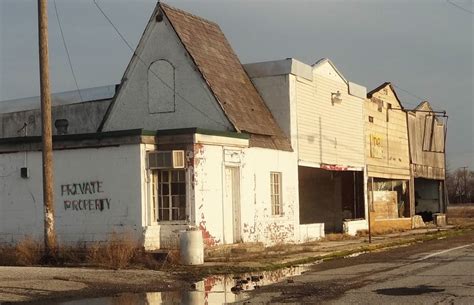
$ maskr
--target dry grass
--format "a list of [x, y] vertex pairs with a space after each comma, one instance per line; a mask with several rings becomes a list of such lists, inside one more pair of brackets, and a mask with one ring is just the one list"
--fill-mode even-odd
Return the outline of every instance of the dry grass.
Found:
[[388, 228], [384, 228], [376, 229], [372, 231], [372, 235], [377, 236], [384, 235], [388, 234], [399, 233], [411, 230], [411, 229], [398, 228], [392, 227], [394, 228], [386, 227]]
[[338, 233], [329, 233], [331, 234], [326, 234], [325, 237], [320, 240], [321, 241], [337, 241], [350, 240], [357, 239], [357, 237], [346, 234]]
[[7, 266], [12, 266], [17, 265], [16, 252], [14, 247], [9, 246], [5, 245], [1, 245], [0, 248], [0, 265]]
[[180, 255], [180, 251], [178, 250], [171, 250], [168, 252], [167, 259], [167, 263], [168, 263], [172, 265], [176, 265], [180, 264], [181, 259]]
[[122, 234], [112, 233], [106, 243], [96, 243], [89, 246], [87, 250], [86, 261], [93, 264], [115, 269], [122, 269], [128, 267], [132, 261], [132, 260], [140, 251], [136, 241], [128, 234]]
[[447, 216], [453, 218], [474, 218], [474, 205], [460, 205], [458, 206], [450, 206], [448, 207]]
[[43, 244], [39, 241], [29, 236], [27, 236], [16, 244], [15, 249], [16, 264], [25, 266], [36, 265], [40, 263], [43, 257], [44, 253]]
[[[144, 268], [157, 270], [162, 268], [164, 262], [151, 253], [147, 253], [142, 247], [139, 247], [137, 241], [132, 238], [131, 234], [120, 234], [112, 233], [106, 242], [89, 244], [79, 243], [76, 245], [59, 245], [57, 249], [54, 264], [74, 266], [82, 265], [97, 266], [114, 269], [122, 269], [132, 266], [135, 268]], [[30, 237], [26, 237], [14, 246], [4, 245], [0, 245], [0, 265], [7, 266], [13, 266], [17, 265], [28, 266], [37, 265], [41, 264], [44, 254], [42, 243]], [[179, 263], [179, 251], [172, 251], [167, 258], [165, 263], [175, 265]]]
[[474, 204], [461, 204], [457, 205], [451, 205], [448, 207], [447, 214], [448, 222], [449, 224], [459, 226], [459, 227], [474, 226]]
[[369, 235], [369, 231], [367, 230], [358, 230], [356, 236], [359, 237], [367, 237]]
[[84, 263], [86, 259], [87, 250], [85, 246], [60, 245], [58, 248], [57, 253], [57, 259], [58, 263], [63, 264], [72, 264], [74, 265]]
[[264, 249], [268, 252], [283, 252], [287, 251], [296, 245], [289, 243], [277, 243], [277, 244], [267, 247]]

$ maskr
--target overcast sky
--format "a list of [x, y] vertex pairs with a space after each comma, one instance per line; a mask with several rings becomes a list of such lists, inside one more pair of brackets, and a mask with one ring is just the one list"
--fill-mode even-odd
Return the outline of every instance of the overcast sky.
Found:
[[[387, 80], [402, 89], [396, 89], [406, 108], [413, 108], [420, 102], [420, 98], [428, 100], [436, 110], [446, 110], [449, 116], [448, 129], [448, 164], [452, 169], [467, 165], [474, 171], [474, 81], [473, 77], [474, 63], [474, 20], [472, 0], [405, 0], [317, 1], [193, 0], [167, 0], [168, 4], [193, 13], [218, 23], [243, 63], [271, 60], [293, 57], [311, 65], [323, 56], [330, 58], [347, 79], [365, 86], [370, 90]], [[119, 83], [132, 53], [96, 8], [92, 0], [56, 0], [60, 18], [75, 74], [80, 88], [86, 88]], [[39, 95], [36, 0], [0, 0], [0, 101]], [[152, 0], [97, 0], [101, 6], [131, 45], [136, 46], [156, 2]], [[75, 85], [67, 60], [54, 8], [54, 0], [49, 0], [50, 48], [51, 79], [53, 92], [75, 90]]]

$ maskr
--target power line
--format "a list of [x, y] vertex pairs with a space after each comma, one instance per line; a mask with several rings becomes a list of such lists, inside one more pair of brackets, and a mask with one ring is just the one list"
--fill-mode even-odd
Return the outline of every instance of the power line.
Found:
[[420, 100], [421, 101], [427, 100], [425, 99], [420, 97], [400, 87], [399, 86], [392, 83], [393, 86], [402, 91], [413, 97], [415, 97], [415, 98]]
[[459, 9], [460, 9], [471, 14], [474, 14], [474, 12], [467, 9], [455, 3], [450, 0], [446, 0], [447, 3], [458, 8]]
[[[223, 124], [223, 123], [216, 120], [203, 111], [198, 108], [177, 92], [154, 72], [151, 68], [149, 71], [162, 83], [168, 88], [174, 92], [179, 97], [190, 106], [197, 111], [212, 121], [222, 126], [227, 128], [227, 125]], [[138, 55], [133, 47], [128, 42], [115, 25], [99, 5], [96, 0], [93, 1], [95, 5], [108, 22], [114, 29], [123, 41], [127, 46], [133, 53], [141, 63], [147, 66], [147, 63]]]
[[65, 39], [60, 19], [56, 2], [56, 0], [53, 1], [56, 15], [60, 31], [64, 47], [66, 52], [69, 65], [79, 96], [79, 97], [82, 103], [83, 99], [79, 88], [77, 79], [75, 74], [70, 56], [67, 45]]

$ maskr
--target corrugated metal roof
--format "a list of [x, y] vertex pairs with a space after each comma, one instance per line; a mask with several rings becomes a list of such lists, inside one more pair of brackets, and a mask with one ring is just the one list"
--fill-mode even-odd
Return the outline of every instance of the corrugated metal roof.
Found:
[[[110, 85], [106, 86], [82, 89], [80, 91], [80, 97], [77, 90], [61, 92], [52, 94], [52, 105], [55, 106], [67, 105], [71, 104], [80, 103], [82, 98], [82, 102], [110, 99], [115, 95], [116, 85]], [[40, 96], [31, 97], [11, 100], [0, 101], [0, 113], [10, 113], [29, 110], [40, 109]]]
[[184, 46], [189, 53], [227, 117], [237, 130], [241, 132], [247, 132], [251, 134], [251, 142], [256, 146], [275, 149], [291, 150], [291, 145], [279, 127], [270, 111], [257, 91], [232, 48], [217, 24], [161, 3], [160, 7], [170, 22]]

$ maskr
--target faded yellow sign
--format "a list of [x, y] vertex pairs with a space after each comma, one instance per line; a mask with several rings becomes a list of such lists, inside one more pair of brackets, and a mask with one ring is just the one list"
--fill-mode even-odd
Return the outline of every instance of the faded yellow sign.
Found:
[[384, 151], [382, 143], [383, 143], [383, 136], [378, 134], [371, 134], [370, 137], [370, 154], [372, 158], [384, 158]]

